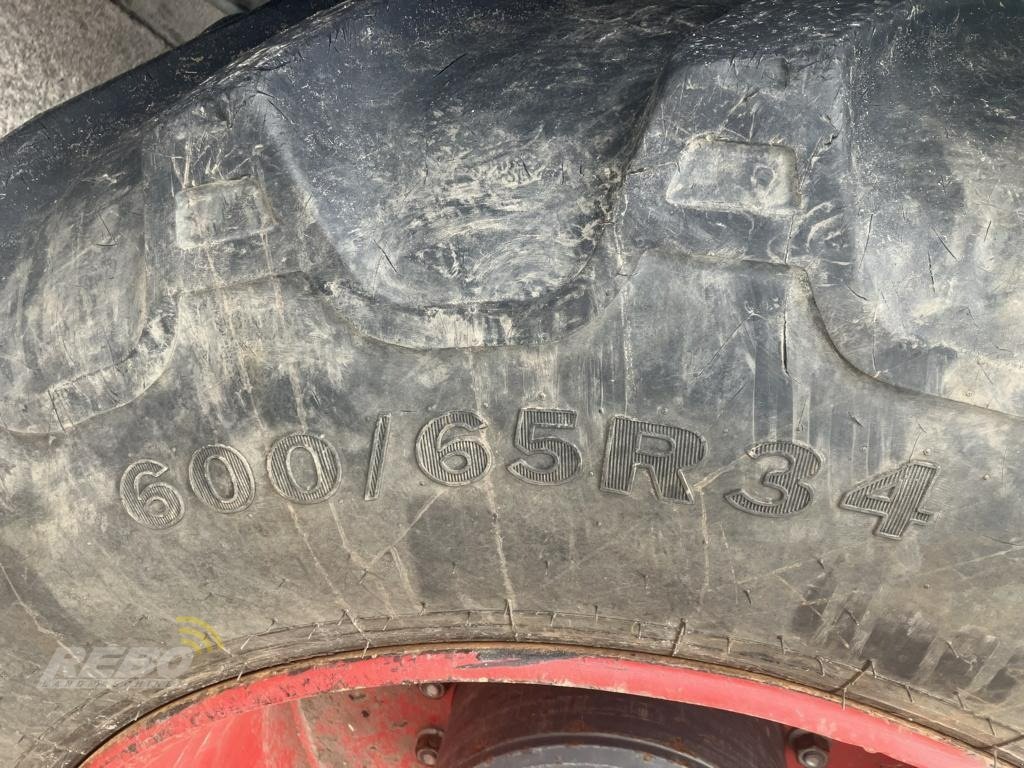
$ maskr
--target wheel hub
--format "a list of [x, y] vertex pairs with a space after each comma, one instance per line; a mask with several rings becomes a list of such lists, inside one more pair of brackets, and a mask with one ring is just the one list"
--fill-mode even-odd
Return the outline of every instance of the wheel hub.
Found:
[[722, 711], [611, 692], [532, 685], [466, 684], [455, 689], [450, 724], [439, 757], [438, 768], [542, 768], [567, 765], [598, 768], [783, 768], [785, 761], [785, 733], [779, 724]]

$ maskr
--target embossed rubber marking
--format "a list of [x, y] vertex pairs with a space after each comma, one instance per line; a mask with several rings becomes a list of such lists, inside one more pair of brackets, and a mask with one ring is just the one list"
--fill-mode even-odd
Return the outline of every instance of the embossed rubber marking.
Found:
[[883, 518], [875, 529], [876, 535], [900, 540], [911, 524], [925, 524], [931, 519], [932, 513], [921, 509], [921, 505], [938, 472], [938, 466], [927, 462], [914, 461], [907, 463], [892, 471], [864, 482], [845, 494], [840, 504], [842, 508], [879, 516]]
[[[314, 504], [325, 500], [336, 491], [340, 476], [340, 462], [334, 448], [322, 438], [304, 433], [298, 433], [281, 438], [273, 445], [267, 458], [267, 466], [271, 483], [276, 491], [285, 498], [300, 504]], [[302, 451], [310, 457], [315, 478], [310, 486], [303, 485], [296, 475], [294, 463], [296, 453]]]
[[364, 494], [364, 500], [373, 500], [379, 497], [382, 475], [390, 433], [391, 413], [384, 413], [378, 416], [375, 426], [372, 440]]
[[706, 455], [707, 447], [705, 439], [696, 433], [677, 427], [638, 420], [623, 416], [615, 416], [608, 429], [601, 486], [602, 490], [623, 494], [630, 493], [637, 469], [646, 469], [658, 498], [689, 504], [693, 502], [692, 492], [683, 475], [683, 470], [697, 466]]
[[167, 483], [155, 482], [142, 487], [141, 482], [145, 477], [159, 478], [167, 472], [168, 467], [157, 461], [145, 459], [132, 463], [122, 475], [119, 486], [121, 501], [128, 514], [139, 523], [154, 529], [168, 528], [179, 522], [183, 518], [184, 507], [181, 497], [175, 489]]
[[726, 493], [724, 498], [730, 504], [741, 511], [764, 516], [783, 516], [798, 513], [813, 501], [813, 488], [804, 481], [811, 479], [820, 471], [823, 462], [821, 457], [810, 447], [789, 441], [769, 441], [756, 444], [747, 451], [748, 455], [755, 460], [764, 457], [778, 457], [787, 461], [787, 467], [783, 470], [768, 470], [761, 476], [762, 485], [778, 492], [781, 496], [772, 502], [759, 501], [745, 491], [739, 489]]
[[[228, 513], [240, 511], [248, 507], [255, 499], [255, 480], [249, 463], [241, 453], [230, 446], [215, 444], [202, 447], [194, 453], [189, 465], [188, 473], [190, 487], [194, 494], [208, 506], [215, 510]], [[213, 476], [213, 465], [220, 465], [227, 476], [230, 486], [230, 494], [226, 495], [217, 488]]]
[[416, 457], [418, 465], [427, 476], [439, 483], [450, 486], [466, 485], [484, 476], [490, 467], [491, 457], [487, 446], [479, 439], [466, 435], [453, 437], [454, 432], [481, 432], [487, 425], [478, 414], [467, 411], [452, 411], [429, 421], [420, 431], [416, 441]]
[[[620, 415], [609, 420], [605, 437], [600, 490], [622, 496], [632, 496], [639, 476], [646, 476], [655, 495], [661, 502], [692, 505], [695, 496], [683, 473], [699, 465], [709, 452], [705, 437], [681, 426], [641, 420]], [[511, 443], [520, 456], [505, 466], [514, 478], [535, 486], [558, 486], [580, 478], [584, 456], [572, 433], [577, 429], [578, 413], [570, 409], [524, 407], [518, 412]], [[469, 485], [484, 478], [495, 460], [483, 434], [488, 424], [477, 412], [455, 409], [430, 419], [418, 430], [414, 446], [417, 466], [431, 481], [450, 487]], [[808, 507], [815, 497], [812, 482], [824, 465], [824, 458], [809, 445], [777, 439], [759, 442], [746, 451], [750, 459], [782, 458], [786, 467], [763, 472], [758, 489], [733, 489], [722, 495], [725, 502], [744, 513], [785, 520]], [[912, 524], [925, 525], [934, 514], [921, 508], [940, 469], [934, 464], [913, 460], [859, 484], [841, 496], [838, 507], [883, 518], [873, 533], [883, 538], [900, 540]], [[283, 498], [301, 504], [316, 504], [329, 498], [338, 488], [342, 470], [336, 449], [322, 436], [296, 432], [276, 440], [267, 452], [266, 465], [271, 487]], [[232, 446], [212, 444], [195, 451], [188, 466], [188, 484], [194, 495], [214, 511], [229, 513], [247, 508], [256, 497], [256, 482], [248, 460]], [[119, 479], [119, 495], [124, 509], [133, 520], [154, 531], [171, 527], [184, 519], [185, 507], [179, 492], [167, 481], [156, 482], [169, 468], [157, 460], [144, 459], [131, 463]], [[363, 499], [371, 503], [381, 496], [393, 415], [384, 412], [377, 417], [370, 440]], [[307, 465], [305, 474], [296, 469], [303, 454]]]
[[555, 485], [565, 483], [577, 475], [582, 465], [582, 454], [576, 445], [560, 437], [537, 437], [537, 429], [570, 429], [576, 426], [577, 413], [569, 410], [524, 408], [519, 411], [515, 432], [514, 445], [527, 456], [545, 456], [549, 464], [543, 467], [537, 466], [525, 457], [508, 465], [508, 471], [526, 482], [539, 485]]

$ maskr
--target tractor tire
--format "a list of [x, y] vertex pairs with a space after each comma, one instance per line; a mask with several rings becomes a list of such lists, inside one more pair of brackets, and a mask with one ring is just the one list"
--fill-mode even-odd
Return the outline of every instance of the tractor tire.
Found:
[[[987, 2], [598, 2], [368, 0], [277, 5], [211, 30], [198, 40], [36, 119], [0, 143], [0, 763], [12, 766], [73, 766], [138, 717], [201, 687], [296, 659], [429, 642], [492, 641], [590, 646], [672, 656], [770, 676], [879, 709], [1024, 766], [1024, 174], [1024, 4]], [[154, 684], [127, 662], [179, 655], [184, 641], [196, 650]]]

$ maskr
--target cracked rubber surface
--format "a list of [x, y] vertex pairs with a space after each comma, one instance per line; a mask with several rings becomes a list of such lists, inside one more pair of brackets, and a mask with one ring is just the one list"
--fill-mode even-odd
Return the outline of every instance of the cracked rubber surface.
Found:
[[[1, 758], [8, 765], [71, 765], [136, 716], [199, 686], [291, 659], [387, 643], [506, 638], [641, 649], [764, 672], [892, 712], [1024, 765], [1024, 646], [1019, 642], [1024, 444], [1019, 296], [1024, 16], [1020, 6], [991, 4], [345, 3], [302, 21], [276, 7], [234, 23], [27, 126], [1, 143], [0, 337]], [[187, 673], [165, 688], [39, 688], [54, 652], [109, 646], [175, 647], [178, 616], [199, 616], [217, 629], [228, 652], [199, 654]]]

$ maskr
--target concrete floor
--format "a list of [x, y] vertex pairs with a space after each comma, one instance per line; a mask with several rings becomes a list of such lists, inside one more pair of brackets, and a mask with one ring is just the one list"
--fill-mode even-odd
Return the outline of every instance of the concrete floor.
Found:
[[0, 136], [5, 135], [37, 114], [111, 78], [193, 37], [228, 13], [260, 4], [260, 0], [0, 0]]

